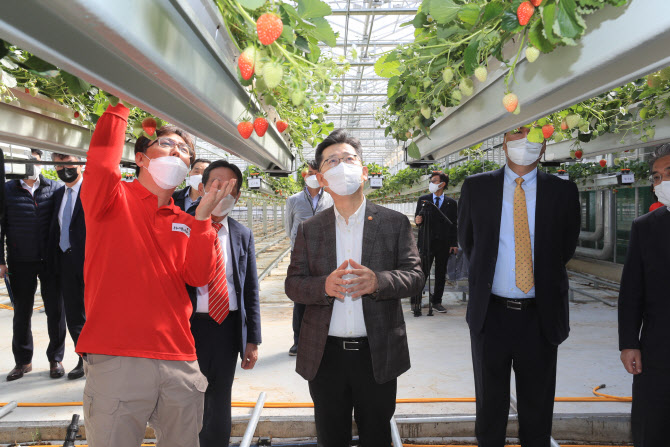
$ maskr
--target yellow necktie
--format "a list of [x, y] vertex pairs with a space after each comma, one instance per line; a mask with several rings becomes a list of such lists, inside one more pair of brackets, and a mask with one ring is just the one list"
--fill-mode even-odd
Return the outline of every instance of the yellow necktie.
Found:
[[520, 177], [515, 180], [517, 184], [514, 193], [514, 218], [515, 254], [516, 286], [526, 294], [534, 287], [534, 280], [531, 244], [528, 221], [525, 193], [521, 186], [524, 180]]

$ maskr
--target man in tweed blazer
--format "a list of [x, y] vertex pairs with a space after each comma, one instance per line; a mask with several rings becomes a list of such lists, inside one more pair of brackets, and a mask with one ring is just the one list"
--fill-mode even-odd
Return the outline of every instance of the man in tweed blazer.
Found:
[[333, 132], [317, 147], [315, 157], [319, 167], [318, 180], [331, 193], [335, 206], [299, 224], [285, 285], [286, 294], [294, 301], [306, 305], [300, 335], [296, 371], [309, 382], [310, 393], [314, 402], [318, 445], [326, 447], [346, 447], [351, 442], [352, 410], [357, 424], [361, 444], [367, 447], [390, 446], [391, 438], [389, 422], [395, 410], [396, 378], [410, 368], [409, 354], [404, 321], [400, 299], [420, 293], [424, 279], [409, 221], [404, 215], [366, 201], [363, 192], [363, 183], [367, 178], [367, 168], [361, 165], [362, 153], [360, 142], [340, 129]]

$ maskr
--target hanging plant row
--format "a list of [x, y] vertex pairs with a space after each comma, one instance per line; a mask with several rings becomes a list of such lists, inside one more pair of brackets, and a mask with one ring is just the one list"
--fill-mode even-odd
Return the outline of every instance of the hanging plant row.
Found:
[[[332, 13], [330, 6], [321, 0], [298, 0], [297, 4], [280, 1], [250, 0], [214, 0], [220, 11], [230, 37], [240, 53], [237, 62], [239, 81], [261, 105], [275, 110], [280, 119], [274, 123], [280, 133], [288, 132], [287, 141], [296, 147], [301, 158], [301, 149], [304, 144], [315, 146], [334, 129], [334, 125], [325, 121], [328, 97], [341, 93], [341, 84], [333, 85], [331, 79], [341, 75], [346, 66], [339, 67], [336, 61], [320, 52], [319, 42], [334, 47], [337, 35], [325, 18]], [[251, 104], [248, 113], [240, 117], [239, 131], [244, 138], [248, 138], [254, 129], [258, 134], [257, 123], [265, 119], [263, 114], [253, 117]]]
[[[492, 57], [507, 65], [508, 72], [504, 79], [507, 93], [494, 107], [504, 107], [511, 113], [519, 113], [521, 105], [513, 91], [524, 87], [514, 83], [514, 72], [523, 50], [529, 63], [563, 45], [575, 45], [586, 30], [584, 17], [608, 5], [623, 6], [628, 0], [535, 0], [527, 1], [475, 0], [465, 3], [455, 0], [423, 0], [420, 8], [413, 20], [404, 24], [415, 28], [415, 39], [413, 43], [399, 46], [382, 56], [375, 65], [375, 72], [380, 76], [388, 78], [388, 100], [377, 118], [386, 128], [386, 135], [391, 135], [398, 141], [412, 140], [422, 134], [428, 136], [436, 119], [443, 115], [444, 108], [459, 106], [464, 97], [473, 95], [475, 82], [485, 82], [488, 74], [487, 62]], [[510, 40], [520, 43], [518, 51], [511, 60], [503, 57], [503, 49]], [[408, 147], [409, 155], [421, 156], [413, 140]]]

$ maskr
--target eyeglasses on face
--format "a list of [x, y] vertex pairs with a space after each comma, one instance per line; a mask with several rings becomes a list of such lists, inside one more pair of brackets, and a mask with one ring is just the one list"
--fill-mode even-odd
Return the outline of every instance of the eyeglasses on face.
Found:
[[654, 185], [658, 185], [663, 181], [670, 181], [670, 172], [669, 172], [665, 174], [661, 173], [655, 173], [653, 174], [649, 177], [649, 181]]
[[323, 167], [324, 165], [328, 167], [328, 169], [333, 168], [339, 165], [342, 160], [347, 164], [355, 164], [359, 159], [358, 155], [352, 154], [347, 154], [343, 157], [332, 156], [323, 161], [321, 165]]
[[190, 148], [187, 144], [183, 143], [178, 143], [170, 138], [166, 137], [161, 137], [156, 140], [147, 146], [148, 147], [152, 146], [153, 144], [158, 143], [159, 147], [171, 150], [176, 147], [181, 153], [185, 155], [190, 156]]

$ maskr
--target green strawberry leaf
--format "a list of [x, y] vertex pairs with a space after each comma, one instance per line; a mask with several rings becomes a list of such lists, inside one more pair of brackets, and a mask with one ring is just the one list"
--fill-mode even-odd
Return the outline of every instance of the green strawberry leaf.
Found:
[[504, 8], [502, 3], [496, 2], [486, 3], [481, 21], [484, 23], [492, 19], [498, 18], [502, 14]]
[[464, 5], [459, 9], [458, 14], [458, 18], [463, 22], [469, 25], [474, 26], [477, 22], [479, 18], [481, 10], [477, 4], [470, 3]]
[[479, 65], [478, 54], [480, 39], [477, 37], [472, 40], [466, 49], [464, 53], [464, 69], [467, 75], [469, 76], [473, 75], [474, 71]]
[[400, 64], [397, 60], [393, 61], [387, 62], [387, 57], [392, 53], [388, 53], [380, 58], [375, 62], [374, 69], [376, 74], [381, 77], [388, 78], [400, 75], [401, 71], [399, 70]]
[[332, 13], [331, 7], [326, 3], [320, 0], [298, 0], [298, 13], [302, 18], [307, 19], [322, 18]]
[[438, 24], [446, 24], [453, 21], [458, 15], [460, 7], [452, 0], [434, 0], [429, 2], [429, 13]]
[[427, 25], [427, 16], [424, 12], [420, 12], [419, 11], [412, 21], [414, 28], [422, 28], [426, 23]]
[[418, 147], [414, 141], [412, 141], [407, 148], [407, 152], [408, 156], [414, 159], [420, 159], [421, 155], [420, 151]]
[[61, 70], [60, 74], [62, 78], [67, 86], [69, 91], [73, 95], [79, 95], [87, 91], [91, 88], [91, 85], [83, 80], [71, 74]]
[[543, 31], [542, 29], [543, 35], [548, 41], [554, 45], [559, 44], [561, 41], [559, 37], [555, 35], [553, 31], [553, 27], [555, 22], [556, 8], [556, 3], [548, 3], [541, 9], [542, 13]]
[[315, 38], [329, 46], [333, 48], [336, 44], [337, 35], [334, 32], [331, 26], [325, 18], [320, 17], [316, 17], [312, 19], [312, 23], [316, 24], [316, 29], [310, 30], [308, 32], [309, 35]]
[[240, 5], [249, 10], [255, 10], [259, 8], [265, 4], [265, 0], [239, 0]]
[[556, 19], [560, 32], [560, 36], [572, 39], [580, 35], [584, 32], [584, 27], [580, 25], [575, 12], [575, 0], [561, 0], [558, 5], [558, 10], [556, 15]]
[[544, 27], [541, 21], [534, 21], [530, 28], [528, 36], [530, 43], [535, 47], [544, 53], [548, 53], [552, 51], [556, 47], [544, 36], [543, 31]]
[[536, 143], [540, 143], [544, 142], [544, 137], [541, 128], [537, 127], [533, 127], [528, 134], [527, 139], [530, 142]]
[[519, 23], [516, 13], [508, 10], [503, 13], [501, 24], [501, 28], [503, 31], [507, 31], [511, 33], [516, 33], [522, 30], [523, 28]]
[[293, 28], [289, 25], [285, 24], [283, 26], [281, 37], [287, 41], [288, 42], [292, 44], [295, 42], [295, 36]]

